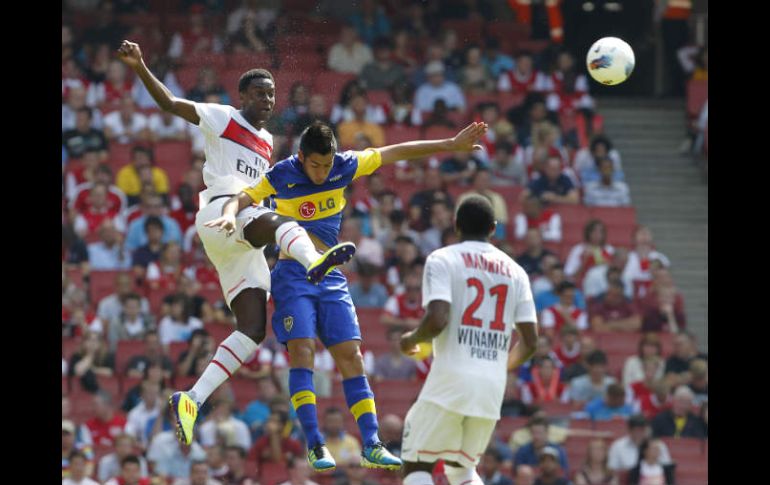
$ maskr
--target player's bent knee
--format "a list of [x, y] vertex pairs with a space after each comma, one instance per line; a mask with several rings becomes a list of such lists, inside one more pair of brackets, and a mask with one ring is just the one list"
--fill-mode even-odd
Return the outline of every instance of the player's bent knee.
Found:
[[258, 345], [262, 343], [266, 337], [266, 333], [265, 329], [255, 328], [250, 329], [245, 331], [239, 330], [252, 340]]
[[292, 368], [302, 367], [305, 368], [314, 368], [314, 342], [309, 339], [298, 339], [290, 341], [288, 347], [290, 359], [290, 364]]

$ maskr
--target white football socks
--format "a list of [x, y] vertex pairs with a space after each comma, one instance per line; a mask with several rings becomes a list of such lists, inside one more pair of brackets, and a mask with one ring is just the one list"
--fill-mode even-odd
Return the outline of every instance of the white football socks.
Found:
[[300, 226], [297, 222], [291, 221], [283, 224], [278, 227], [275, 234], [276, 242], [280, 247], [281, 251], [297, 260], [306, 268], [319, 259], [320, 256], [315, 246], [304, 228]]
[[240, 367], [256, 350], [258, 346], [251, 338], [236, 330], [220, 344], [214, 356], [207, 366], [203, 373], [190, 391], [194, 400], [200, 404], [204, 403], [212, 393]]

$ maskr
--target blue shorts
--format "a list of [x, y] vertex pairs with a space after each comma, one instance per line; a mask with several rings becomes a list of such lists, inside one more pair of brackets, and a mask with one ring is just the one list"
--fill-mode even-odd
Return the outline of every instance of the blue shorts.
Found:
[[352, 340], [362, 340], [357, 317], [345, 276], [337, 269], [328, 274], [320, 284], [314, 285], [306, 280], [306, 270], [299, 262], [292, 260], [279, 260], [271, 273], [271, 293], [276, 307], [272, 319], [272, 326], [278, 341], [285, 345], [289, 340], [304, 338], [314, 339], [318, 337], [327, 348], [340, 343]]

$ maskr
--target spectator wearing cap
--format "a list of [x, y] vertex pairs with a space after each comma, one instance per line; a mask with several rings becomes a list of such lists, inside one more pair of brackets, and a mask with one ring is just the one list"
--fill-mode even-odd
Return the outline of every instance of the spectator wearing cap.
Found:
[[343, 26], [340, 33], [340, 40], [332, 46], [329, 52], [327, 63], [329, 69], [338, 72], [359, 75], [364, 67], [374, 59], [370, 48], [359, 40], [357, 33], [353, 27], [349, 24]]
[[532, 418], [528, 423], [527, 427], [531, 433], [532, 441], [519, 447], [514, 456], [514, 463], [516, 467], [523, 464], [537, 466], [539, 462], [538, 456], [547, 448], [551, 448], [555, 454], [555, 458], [557, 462], [565, 472], [568, 470], [567, 457], [565, 450], [559, 445], [553, 442], [549, 438], [549, 426], [547, 421], [541, 417]]
[[465, 98], [459, 86], [455, 83], [445, 79], [445, 68], [443, 62], [434, 60], [428, 63], [425, 68], [425, 73], [427, 77], [427, 82], [419, 86], [414, 97], [414, 107], [422, 112], [432, 112], [438, 99], [443, 99], [448, 109], [453, 110], [464, 111], [466, 104]]
[[358, 271], [359, 279], [350, 285], [350, 294], [354, 305], [358, 308], [382, 308], [387, 300], [388, 296], [387, 290], [383, 284], [377, 280], [381, 272], [381, 268], [365, 262], [363, 262], [358, 265]]
[[585, 184], [584, 193], [584, 204], [588, 206], [611, 207], [623, 207], [631, 205], [630, 193], [628, 185], [625, 182], [614, 180], [613, 175], [614, 170], [612, 160], [606, 157], [597, 160], [596, 163], [601, 177], [599, 181], [592, 181]]
[[671, 409], [664, 410], [653, 418], [652, 423], [653, 436], [658, 437], [675, 437], [696, 438], [705, 439], [707, 436], [706, 424], [701, 417], [692, 412], [695, 396], [692, 390], [686, 386], [680, 386], [674, 391]]
[[568, 324], [574, 326], [578, 329], [583, 331], [588, 330], [588, 320], [586, 312], [575, 305], [575, 299], [577, 288], [574, 284], [568, 281], [562, 281], [556, 287], [556, 293], [558, 296], [558, 302], [542, 311], [541, 316], [540, 323], [546, 334], [553, 338], [560, 331], [563, 326]]
[[586, 404], [585, 410], [592, 421], [606, 421], [618, 418], [624, 419], [632, 415], [633, 411], [631, 405], [625, 402], [626, 395], [625, 391], [621, 385], [615, 383], [608, 386], [603, 397], [593, 399]]
[[[629, 418], [628, 423], [628, 434], [613, 441], [610, 447], [608, 459], [608, 467], [615, 472], [618, 473], [629, 470], [638, 464], [640, 447], [650, 435], [651, 431], [649, 426], [649, 422], [641, 415], [634, 415]], [[661, 449], [661, 462], [665, 464], [671, 463], [671, 457], [667, 446], [663, 443]]]
[[539, 471], [538, 476], [534, 485], [572, 485], [571, 481], [561, 474], [567, 472], [566, 466], [560, 466], [560, 450], [550, 446], [547, 446], [540, 451], [538, 458]]
[[484, 485], [513, 485], [512, 479], [502, 474], [501, 468], [503, 457], [494, 447], [488, 447], [482, 456], [480, 461], [478, 473]]
[[600, 350], [595, 350], [586, 357], [586, 362], [588, 369], [588, 373], [579, 377], [574, 378], [570, 383], [569, 390], [569, 397], [571, 401], [575, 403], [577, 407], [583, 408], [586, 403], [598, 398], [604, 396], [608, 386], [616, 383], [616, 379], [607, 373], [607, 364], [608, 362], [606, 354]]
[[637, 332], [641, 327], [641, 317], [635, 305], [624, 294], [624, 289], [622, 283], [618, 280], [609, 282], [607, 292], [600, 298], [594, 300], [589, 306], [590, 323], [593, 331], [600, 332]]
[[393, 46], [391, 41], [387, 38], [381, 37], [374, 42], [374, 60], [365, 65], [361, 73], [360, 78], [368, 90], [384, 90], [389, 89], [394, 85], [406, 82], [406, 77], [403, 67], [397, 64], [393, 60]]

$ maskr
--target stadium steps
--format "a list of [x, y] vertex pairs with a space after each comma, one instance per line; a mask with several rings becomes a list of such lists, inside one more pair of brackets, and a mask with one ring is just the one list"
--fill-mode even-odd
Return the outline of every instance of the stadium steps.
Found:
[[703, 183], [698, 169], [689, 158], [680, 156], [677, 150], [685, 136], [685, 101], [681, 99], [659, 100], [603, 98], [597, 102], [598, 109], [605, 117], [605, 131], [621, 154], [626, 180], [630, 187], [632, 201], [637, 210], [638, 221], [649, 226], [653, 231], [657, 247], [672, 260], [672, 277], [684, 296], [689, 329], [698, 334], [699, 346], [708, 351], [708, 186]]

